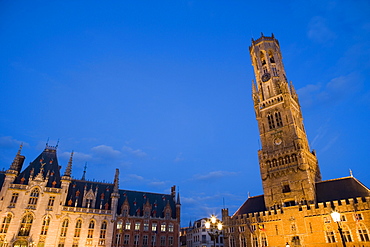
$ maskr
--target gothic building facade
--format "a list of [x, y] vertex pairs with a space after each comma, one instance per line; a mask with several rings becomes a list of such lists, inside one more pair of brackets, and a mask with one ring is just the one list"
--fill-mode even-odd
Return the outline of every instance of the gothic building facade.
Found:
[[[337, 179], [322, 181], [317, 158], [315, 152], [310, 150], [303, 122], [302, 114], [297, 94], [292, 83], [288, 82], [282, 60], [282, 56], [278, 40], [274, 36], [268, 37], [262, 35], [259, 39], [253, 40], [249, 49], [256, 79], [252, 84], [252, 95], [262, 148], [258, 152], [260, 171], [264, 194], [248, 198], [234, 214], [230, 216], [227, 208], [222, 210], [223, 219], [225, 227], [225, 247], [292, 246], [341, 246], [342, 238], [348, 246], [370, 246], [369, 230], [370, 224], [370, 190], [352, 176]], [[339, 225], [333, 221], [330, 215], [334, 211], [341, 213], [341, 221]], [[338, 230], [340, 225], [341, 235]]]
[[180, 200], [173, 185], [170, 194], [163, 194], [124, 190], [119, 190], [119, 170], [116, 169], [113, 183], [86, 181], [84, 175], [81, 180], [72, 178], [72, 153], [64, 173], [61, 175], [61, 167], [58, 163], [56, 147], [47, 146], [36, 159], [23, 169], [25, 158], [19, 150], [9, 169], [0, 173], [0, 246], [11, 246], [22, 247], [35, 246], [44, 247], [112, 246], [116, 247], [145, 246], [178, 246], [180, 219]]

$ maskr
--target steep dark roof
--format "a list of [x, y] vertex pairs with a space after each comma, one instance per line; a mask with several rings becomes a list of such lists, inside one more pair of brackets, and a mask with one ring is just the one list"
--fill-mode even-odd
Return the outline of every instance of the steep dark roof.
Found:
[[48, 182], [46, 186], [49, 187], [53, 187], [53, 182], [55, 181], [54, 187], [59, 188], [61, 187], [60, 178], [60, 169], [57, 158], [56, 153], [56, 148], [47, 146], [41, 154], [22, 171], [17, 177], [14, 182], [16, 184], [28, 184], [29, 179], [31, 175], [35, 178], [40, 172], [42, 164], [43, 164], [43, 168], [42, 173], [44, 179], [49, 176]]
[[264, 195], [258, 195], [260, 196], [256, 196], [248, 198], [240, 208], [235, 212], [233, 216], [241, 215], [256, 212], [265, 211], [266, 209], [264, 199]]
[[317, 202], [333, 201], [338, 200], [352, 198], [361, 197], [365, 197], [370, 196], [370, 190], [366, 187], [354, 177], [345, 177], [343, 178], [335, 179], [323, 181], [316, 183], [316, 194]]
[[127, 199], [130, 208], [129, 215], [137, 215], [138, 210], [140, 210], [140, 216], [143, 212], [143, 206], [147, 201], [151, 204], [152, 208], [151, 214], [159, 217], [164, 217], [164, 210], [167, 204], [171, 207], [172, 213], [172, 218], [176, 218], [176, 206], [174, 198], [169, 194], [163, 194], [147, 192], [142, 192], [126, 190], [119, 190], [120, 197], [119, 202], [118, 214], [121, 214], [121, 208], [126, 199]]
[[[95, 204], [90, 206], [90, 208], [98, 209], [111, 209], [111, 194], [113, 190], [114, 185], [110, 183], [104, 183], [92, 181], [81, 180], [77, 180], [73, 179], [69, 186], [68, 193], [65, 204], [67, 206], [72, 206], [83, 207], [83, 202], [84, 194], [87, 193], [92, 192], [94, 196], [95, 200]], [[109, 206], [106, 208], [106, 203]], [[77, 200], [77, 205], [76, 203]]]

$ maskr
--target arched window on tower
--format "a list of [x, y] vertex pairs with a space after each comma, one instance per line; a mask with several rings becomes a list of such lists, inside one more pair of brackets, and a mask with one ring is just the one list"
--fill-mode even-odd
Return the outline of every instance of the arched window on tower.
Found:
[[268, 121], [269, 129], [274, 129], [275, 127], [275, 123], [272, 115], [269, 114], [267, 117]]
[[266, 64], [266, 61], [264, 53], [261, 51], [260, 54], [261, 64], [264, 65]]
[[269, 51], [269, 57], [270, 63], [275, 63], [275, 60], [273, 55], [271, 51]]
[[267, 160], [269, 161], [266, 161], [266, 165], [270, 168], [271, 168], [271, 161]]
[[275, 115], [276, 125], [278, 127], [282, 127], [283, 125], [281, 115], [281, 113], [277, 111], [274, 115]]

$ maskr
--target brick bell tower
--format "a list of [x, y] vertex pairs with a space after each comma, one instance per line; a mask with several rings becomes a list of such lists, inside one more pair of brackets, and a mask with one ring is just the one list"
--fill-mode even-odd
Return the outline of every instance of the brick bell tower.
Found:
[[291, 206], [315, 202], [315, 182], [321, 181], [321, 174], [319, 168], [317, 159], [314, 151], [310, 151], [306, 134], [303, 123], [303, 119], [298, 97], [292, 83], [288, 83], [282, 60], [282, 57], [278, 40], [274, 36], [268, 37], [262, 35], [258, 40], [252, 40], [252, 44], [249, 48], [256, 78], [256, 82], [252, 82], [252, 95], [254, 103], [254, 107], [259, 129], [262, 149], [258, 151], [260, 170], [263, 185], [265, 205], [267, 209]]

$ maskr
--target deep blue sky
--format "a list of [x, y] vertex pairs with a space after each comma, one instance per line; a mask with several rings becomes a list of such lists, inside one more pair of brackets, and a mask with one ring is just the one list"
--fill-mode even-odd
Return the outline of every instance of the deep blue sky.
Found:
[[179, 185], [182, 205], [182, 225], [214, 213], [219, 215], [224, 203], [233, 214], [249, 195], [262, 194], [257, 155], [259, 137], [251, 99], [251, 81], [254, 77], [248, 50], [252, 38], [259, 39], [261, 31], [266, 35], [273, 33], [280, 42], [288, 79], [294, 83], [299, 95], [311, 148], [316, 149], [323, 178], [328, 179], [348, 176], [351, 168], [355, 177], [370, 187], [369, 165], [370, 141], [369, 121], [370, 95], [370, 1], [177, 1], [0, 1], [0, 167], [7, 169], [15, 156], [20, 143], [24, 143], [23, 153], [28, 164], [42, 151], [48, 138], [50, 146], [60, 141], [58, 149], [59, 161], [64, 172], [70, 152], [74, 150], [73, 176], [81, 179], [84, 163], [88, 162], [87, 179], [113, 182], [115, 168], [120, 168], [120, 188], [156, 192], [168, 192], [172, 185]]

